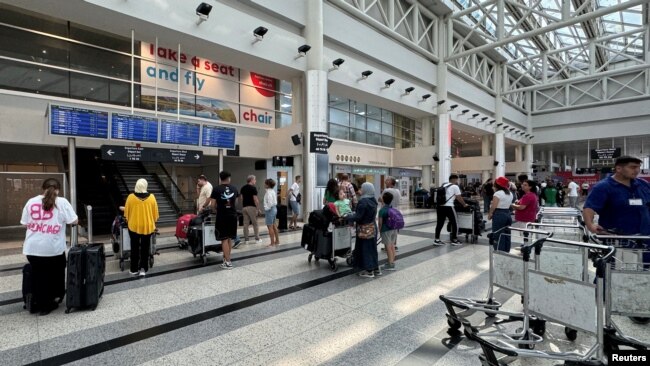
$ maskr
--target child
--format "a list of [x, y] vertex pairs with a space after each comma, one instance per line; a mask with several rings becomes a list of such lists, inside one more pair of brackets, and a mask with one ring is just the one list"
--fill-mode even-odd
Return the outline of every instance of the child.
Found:
[[390, 229], [387, 225], [388, 211], [393, 200], [393, 195], [388, 192], [383, 192], [382, 199], [384, 205], [380, 210], [378, 214], [378, 225], [380, 228], [380, 233], [382, 241], [386, 249], [388, 259], [388, 263], [381, 268], [386, 271], [395, 271], [395, 266], [396, 254], [395, 245], [397, 237], [397, 230]]
[[352, 212], [350, 205], [350, 200], [348, 199], [345, 191], [341, 189], [339, 189], [338, 191], [337, 189], [337, 194], [338, 200], [333, 203], [336, 207], [337, 215], [342, 218]]

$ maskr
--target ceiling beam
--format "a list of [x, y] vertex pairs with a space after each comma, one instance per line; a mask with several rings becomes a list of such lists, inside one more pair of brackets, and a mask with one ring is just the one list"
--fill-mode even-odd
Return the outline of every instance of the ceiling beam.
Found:
[[611, 6], [599, 9], [589, 13], [577, 16], [558, 22], [549, 25], [532, 31], [509, 37], [499, 41], [490, 43], [465, 51], [450, 55], [443, 60], [447, 62], [473, 54], [485, 51], [524, 39], [532, 37], [579, 23], [583, 22], [587, 20], [601, 17], [605, 15], [621, 11], [628, 8], [647, 3], [648, 0], [631, 0], [625, 2], [616, 4]]

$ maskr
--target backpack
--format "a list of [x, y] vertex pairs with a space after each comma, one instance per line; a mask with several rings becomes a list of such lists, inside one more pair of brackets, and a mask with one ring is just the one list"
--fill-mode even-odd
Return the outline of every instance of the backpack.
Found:
[[446, 189], [453, 184], [449, 183], [446, 183], [448, 184], [444, 184], [436, 189], [435, 191], [436, 195], [435, 202], [437, 207], [441, 207], [445, 205], [449, 200], [446, 199]]
[[402, 215], [400, 211], [392, 207], [388, 207], [388, 213], [386, 223], [387, 227], [392, 230], [398, 230], [404, 228], [404, 220]]

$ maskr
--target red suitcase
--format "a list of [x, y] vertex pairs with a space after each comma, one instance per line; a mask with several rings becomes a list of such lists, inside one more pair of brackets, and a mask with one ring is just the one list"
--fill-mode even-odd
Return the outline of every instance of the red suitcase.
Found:
[[175, 237], [176, 236], [180, 247], [183, 248], [187, 246], [187, 236], [191, 220], [198, 215], [192, 214], [187, 214], [182, 216], [177, 220]]

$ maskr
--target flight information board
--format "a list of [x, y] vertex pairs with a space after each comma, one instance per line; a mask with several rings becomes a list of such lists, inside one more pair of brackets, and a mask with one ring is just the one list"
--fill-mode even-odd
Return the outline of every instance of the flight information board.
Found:
[[200, 130], [200, 125], [192, 123], [168, 120], [161, 120], [161, 143], [190, 145], [199, 146]]
[[91, 110], [64, 106], [51, 105], [51, 109], [49, 114], [50, 118], [50, 133], [54, 135], [60, 135], [99, 138], [107, 139], [108, 135], [108, 112]]
[[235, 149], [235, 141], [236, 129], [228, 127], [214, 126], [203, 125], [202, 146], [210, 147], [214, 147], [228, 149]]
[[118, 139], [145, 142], [158, 142], [158, 119], [156, 118], [137, 116], [114, 113], [112, 114], [111, 137], [113, 139]]

